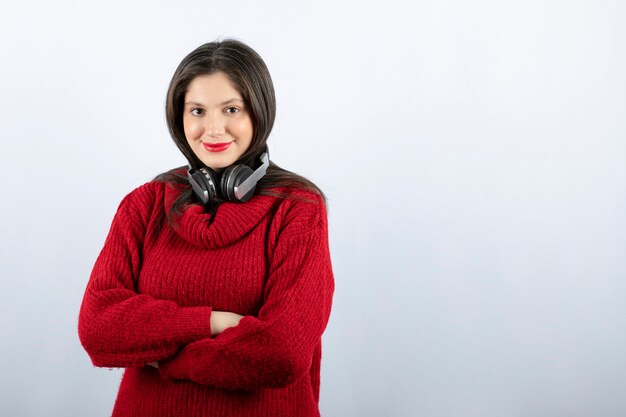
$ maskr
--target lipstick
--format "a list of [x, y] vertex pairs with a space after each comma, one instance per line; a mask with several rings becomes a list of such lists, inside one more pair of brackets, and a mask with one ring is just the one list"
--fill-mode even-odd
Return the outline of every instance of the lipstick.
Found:
[[229, 148], [232, 142], [216, 143], [215, 144], [202, 142], [204, 143], [202, 143], [205, 149], [211, 152], [220, 152], [224, 151]]

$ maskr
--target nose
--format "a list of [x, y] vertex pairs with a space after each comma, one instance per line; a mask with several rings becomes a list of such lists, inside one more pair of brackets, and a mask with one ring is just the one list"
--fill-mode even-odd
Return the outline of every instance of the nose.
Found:
[[205, 132], [207, 136], [214, 137], [219, 137], [225, 133], [225, 124], [223, 118], [219, 115], [208, 115], [205, 119]]

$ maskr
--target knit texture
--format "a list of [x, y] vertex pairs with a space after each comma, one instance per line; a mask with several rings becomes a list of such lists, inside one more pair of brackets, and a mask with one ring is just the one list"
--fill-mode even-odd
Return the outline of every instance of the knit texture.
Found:
[[[152, 181], [134, 190], [123, 199], [113, 220], [110, 231], [89, 279], [80, 310], [78, 329], [80, 341], [96, 367], [126, 367], [113, 409], [113, 416], [273, 416], [318, 416], [321, 350], [321, 337], [329, 318], [334, 288], [334, 282], [328, 244], [327, 217], [324, 201], [312, 192], [284, 188], [279, 190], [310, 201], [256, 195], [245, 204], [222, 202], [213, 216], [198, 205], [188, 206], [173, 229], [167, 222], [166, 213], [179, 192], [162, 182]], [[238, 325], [211, 338], [210, 317], [212, 310], [234, 312], [244, 316]], [[146, 365], [156, 361], [159, 369]]]

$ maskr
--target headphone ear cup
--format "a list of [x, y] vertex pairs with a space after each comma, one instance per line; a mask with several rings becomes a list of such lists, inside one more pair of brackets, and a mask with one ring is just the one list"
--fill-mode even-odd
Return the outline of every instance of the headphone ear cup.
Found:
[[193, 172], [191, 171], [188, 172], [188, 178], [195, 194], [204, 206], [205, 205], [213, 201], [217, 198], [217, 192], [215, 176], [213, 172], [210, 169], [202, 168]]
[[255, 188], [252, 188], [246, 195], [239, 199], [235, 196], [235, 188], [245, 181], [249, 177], [255, 172], [249, 167], [245, 165], [236, 165], [226, 169], [222, 174], [220, 185], [222, 196], [227, 200], [233, 202], [245, 202], [249, 200], [254, 193]]

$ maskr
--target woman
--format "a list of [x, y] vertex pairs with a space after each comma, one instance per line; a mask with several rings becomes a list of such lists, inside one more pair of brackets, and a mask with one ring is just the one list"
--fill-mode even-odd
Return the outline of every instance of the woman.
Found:
[[275, 118], [274, 90], [268, 70], [259, 55], [240, 41], [226, 40], [202, 45], [182, 60], [169, 85], [166, 107], [167, 121], [172, 138], [189, 162], [189, 167], [176, 168], [135, 189], [123, 199], [114, 218], [111, 229], [89, 279], [79, 314], [79, 339], [96, 367], [126, 367], [113, 410], [113, 416], [318, 416], [321, 349], [321, 338], [330, 314], [334, 283], [328, 245], [326, 208], [323, 193], [309, 181], [270, 162], [266, 143]]

